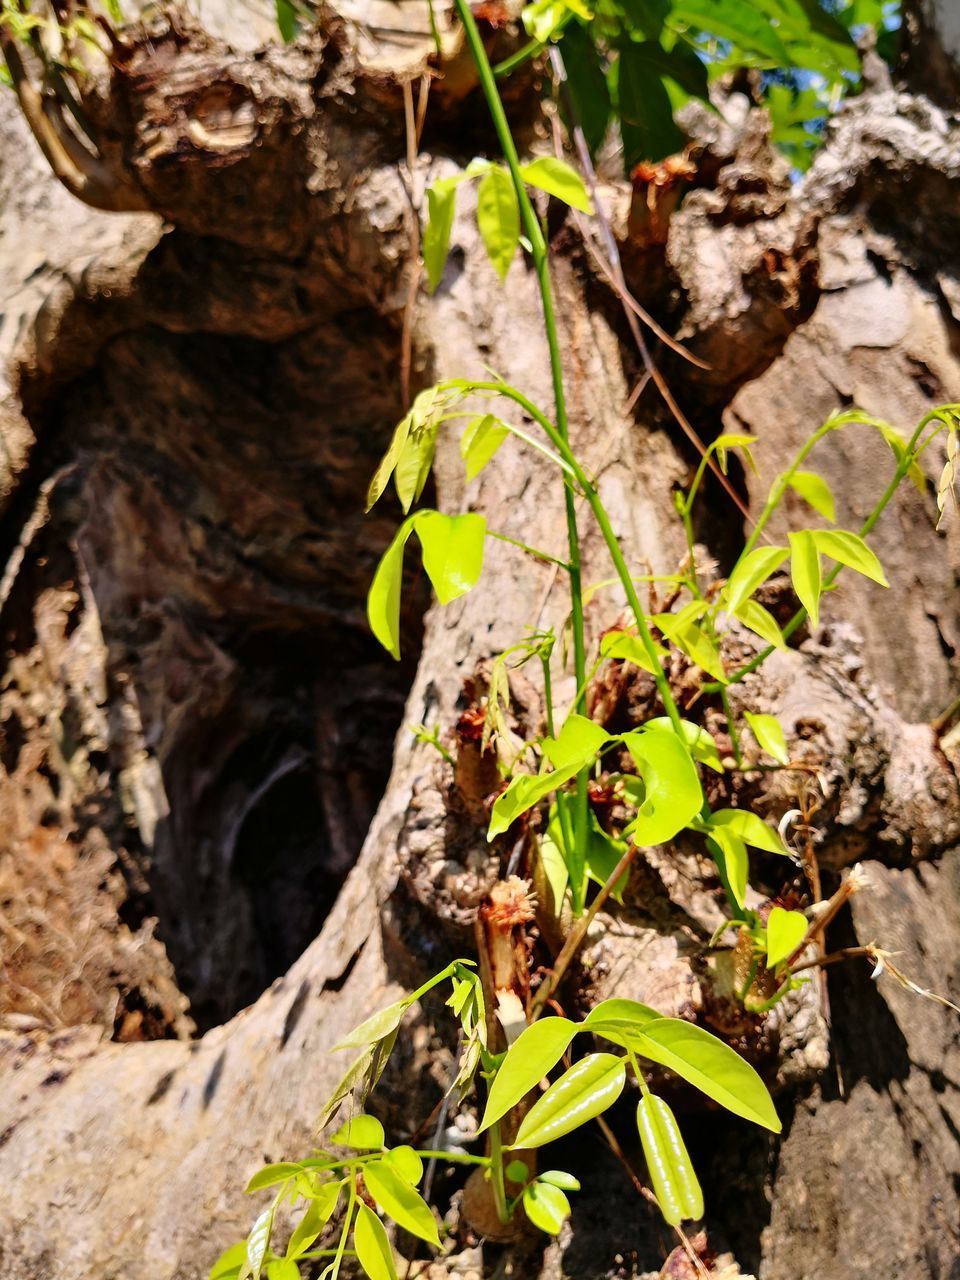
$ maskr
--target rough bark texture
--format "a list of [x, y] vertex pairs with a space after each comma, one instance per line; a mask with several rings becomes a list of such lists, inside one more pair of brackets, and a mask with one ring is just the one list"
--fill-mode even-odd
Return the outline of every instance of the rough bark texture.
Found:
[[[248, 32], [229, 49], [218, 5], [204, 5], [205, 32], [183, 18], [134, 37], [122, 72], [90, 90], [106, 156], [147, 212], [108, 215], [84, 209], [53, 182], [11, 100], [1, 104], [0, 278], [5, 396], [0, 410], [3, 680], [0, 690], [0, 1090], [0, 1272], [24, 1280], [195, 1280], [251, 1220], [241, 1187], [259, 1162], [306, 1150], [317, 1113], [344, 1066], [328, 1049], [359, 1020], [472, 945], [474, 913], [511, 851], [492, 848], [448, 766], [401, 727], [423, 721], [449, 740], [491, 657], [533, 625], [564, 624], [564, 596], [552, 570], [493, 545], [479, 590], [419, 623], [425, 596], [412, 575], [401, 665], [381, 656], [364, 628], [364, 591], [397, 512], [361, 516], [365, 486], [401, 406], [402, 322], [412, 245], [400, 91], [382, 67], [420, 56], [416, 40], [363, 31], [359, 70], [339, 29], [259, 54]], [[763, 117], [734, 97], [721, 120], [695, 119], [698, 174], [663, 243], [642, 236], [622, 186], [606, 191], [633, 291], [712, 368], [661, 361], [679, 400], [704, 437], [745, 425], [760, 438], [761, 478], [742, 481], [750, 500], [830, 410], [853, 402], [907, 427], [936, 401], [960, 398], [959, 126], [930, 101], [881, 84], [843, 109], [812, 172], [798, 189], [765, 142]], [[786, 1129], [779, 1143], [677, 1095], [706, 1184], [710, 1238], [765, 1280], [957, 1279], [960, 1039], [956, 1014], [846, 965], [829, 970], [829, 1034], [815, 987], [767, 1022], [729, 1027], [702, 954], [719, 917], [716, 884], [697, 849], [646, 852], [621, 907], [601, 919], [565, 1001], [627, 994], [727, 1032], [775, 1082]], [[778, 713], [796, 752], [821, 768], [814, 845], [829, 889], [842, 868], [863, 860], [873, 884], [831, 933], [832, 945], [880, 940], [921, 986], [960, 993], [960, 798], [956, 770], [928, 725], [958, 689], [960, 535], [955, 521], [937, 534], [933, 496], [903, 489], [875, 535], [895, 594], [845, 579], [820, 630], [737, 689], [738, 706]], [[568, 225], [556, 224], [556, 275], [575, 449], [595, 474], [630, 563], [669, 573], [684, 552], [669, 496], [693, 457], [656, 397], [622, 414], [640, 364], [617, 306]], [[501, 290], [483, 256], [465, 193], [442, 285], [415, 313], [413, 385], [494, 368], [546, 406], [551, 390], [534, 276], [519, 259]], [[586, 1189], [543, 1274], [583, 1278], [656, 1272], [671, 1244], [599, 1140], [574, 1150]], [[483, 509], [494, 529], [562, 553], [562, 497], [548, 468], [506, 446], [468, 493], [453, 438], [440, 440], [434, 497], [444, 510]], [[454, 1045], [441, 1010], [425, 1006], [404, 1035], [375, 1100], [399, 1142], [416, 1134], [449, 1083]], [[865, 432], [831, 438], [814, 462], [839, 494], [841, 527], [863, 520], [886, 478], [890, 454]], [[436, 100], [414, 188], [490, 145], [473, 98], [458, 105], [448, 87]], [[611, 724], [650, 711], [650, 692], [608, 669], [591, 696]], [[740, 516], [718, 491], [698, 535], [723, 565], [744, 536]], [[475, 1272], [493, 1260], [463, 1235], [432, 1276]], [[774, 819], [798, 802], [796, 784], [776, 776], [750, 798]], [[802, 883], [782, 866], [758, 866], [758, 889], [770, 895]], [[587, 611], [592, 636], [616, 619], [622, 602], [607, 591]], [[542, 712], [536, 688], [517, 682], [515, 713], [535, 726]], [[585, 580], [609, 577], [598, 537], [586, 531]], [[917, 7], [933, 32], [939, 7]], [[444, 1210], [457, 1181], [437, 1184]], [[616, 1123], [629, 1144], [629, 1105]]]

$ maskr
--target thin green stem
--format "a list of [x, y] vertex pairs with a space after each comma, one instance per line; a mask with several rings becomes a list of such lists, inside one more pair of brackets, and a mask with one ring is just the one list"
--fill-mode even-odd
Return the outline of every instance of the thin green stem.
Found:
[[721, 686], [720, 695], [722, 704], [727, 723], [728, 732], [731, 742], [736, 767], [742, 770], [742, 757], [739, 738], [726, 689]]
[[488, 528], [486, 532], [488, 536], [513, 546], [531, 556], [544, 562], [553, 564], [565, 569], [568, 567], [567, 562], [546, 552], [511, 537]]
[[[417, 1149], [415, 1153], [423, 1160], [435, 1160], [447, 1163], [456, 1163], [489, 1166], [490, 1162], [490, 1157], [461, 1152], [441, 1151], [425, 1149]], [[378, 1152], [376, 1154], [378, 1158], [383, 1154]]]
[[541, 662], [543, 675], [545, 708], [546, 721], [548, 734], [552, 738], [556, 736], [555, 732], [554, 713], [552, 690], [552, 679], [550, 665], [550, 653], [541, 652]]
[[349, 1178], [349, 1198], [343, 1226], [334, 1259], [330, 1269], [332, 1280], [337, 1280], [346, 1248], [346, 1243], [354, 1214], [358, 1198], [356, 1187], [356, 1173]]
[[490, 1166], [491, 1182], [497, 1214], [500, 1221], [506, 1224], [510, 1219], [510, 1212], [506, 1193], [502, 1143], [499, 1120], [490, 1128]]
[[[561, 350], [550, 276], [547, 243], [526, 189], [517, 151], [492, 69], [468, 0], [454, 0], [477, 69], [482, 89], [516, 194], [522, 226], [529, 242], [540, 293], [555, 402], [557, 435], [564, 448], [558, 451], [567, 455], [568, 422]], [[576, 517], [575, 493], [569, 477], [565, 477], [564, 497], [569, 551], [567, 570], [570, 585], [574, 667], [577, 687], [585, 684], [586, 659], [580, 558], [580, 543]], [[574, 836], [581, 848], [585, 847], [587, 827], [587, 777], [584, 771], [576, 779], [576, 806], [574, 814]]]

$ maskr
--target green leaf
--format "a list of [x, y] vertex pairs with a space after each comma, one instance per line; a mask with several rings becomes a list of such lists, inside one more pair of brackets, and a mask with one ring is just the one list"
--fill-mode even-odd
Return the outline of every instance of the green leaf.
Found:
[[429, 293], [434, 293], [440, 282], [449, 251], [450, 238], [455, 217], [456, 194], [457, 188], [466, 175], [457, 175], [434, 182], [427, 190], [428, 217], [422, 240], [422, 255], [427, 274]]
[[466, 465], [466, 478], [469, 483], [479, 474], [495, 454], [510, 430], [492, 414], [475, 416], [468, 424], [461, 439], [461, 455]]
[[653, 1189], [665, 1220], [669, 1225], [678, 1226], [685, 1219], [699, 1220], [703, 1215], [704, 1209], [702, 1192], [673, 1113], [663, 1100], [647, 1092], [639, 1101], [637, 1111], [637, 1125]]
[[552, 772], [536, 776], [518, 775], [513, 778], [507, 788], [494, 803], [487, 835], [488, 842], [509, 828], [515, 820], [578, 773], [583, 765], [579, 761]]
[[513, 1160], [508, 1163], [504, 1171], [507, 1179], [513, 1183], [521, 1185], [526, 1183], [530, 1175], [530, 1171], [526, 1163], [522, 1160]]
[[593, 1008], [579, 1028], [583, 1032], [590, 1032], [626, 1048], [630, 1037], [634, 1035], [650, 1022], [658, 1020], [662, 1015], [654, 1009], [639, 1002], [623, 998], [612, 998], [601, 1002]]
[[290, 1258], [270, 1260], [267, 1265], [267, 1272], [268, 1280], [301, 1280], [300, 1270], [296, 1262]]
[[795, 471], [789, 482], [790, 487], [815, 510], [826, 519], [833, 523], [836, 519], [834, 498], [829, 485], [824, 479], [815, 473], [806, 471]]
[[579, 761], [582, 766], [593, 760], [611, 736], [603, 726], [583, 715], [571, 713], [567, 717], [557, 738], [546, 738], [542, 745], [543, 754], [555, 768], [561, 768]]
[[594, 210], [584, 182], [580, 175], [571, 165], [556, 157], [549, 156], [539, 158], [520, 167], [525, 183], [545, 192], [573, 208], [587, 214], [592, 214]]
[[[681, 726], [683, 739], [693, 758], [717, 772], [723, 772], [723, 765], [714, 739], [706, 729], [692, 722], [681, 720]], [[657, 729], [673, 731], [672, 723], [667, 716], [653, 718], [645, 722], [641, 728], [643, 732], [649, 729]]]
[[681, 150], [685, 136], [675, 123], [671, 101], [663, 81], [664, 67], [664, 51], [656, 40], [639, 43], [623, 41], [610, 73], [610, 86], [620, 124], [625, 166], [628, 172], [642, 159], [657, 160]]
[[402, 584], [404, 550], [415, 522], [421, 518], [423, 512], [407, 518], [401, 525], [377, 566], [367, 597], [367, 616], [371, 631], [384, 648], [399, 662], [400, 656], [399, 621]]
[[729, 809], [714, 811], [706, 822], [712, 833], [718, 830], [723, 829], [731, 831], [750, 846], [778, 854], [789, 855], [777, 832], [766, 824], [759, 816], [747, 810], [738, 810]]
[[791, 57], [776, 30], [767, 17], [758, 12], [754, 4], [745, 4], [740, 0], [674, 0], [672, 15], [676, 20], [689, 24], [703, 31], [734, 43], [741, 51], [760, 55], [776, 66], [791, 66]]
[[720, 1105], [734, 1113], [774, 1132], [780, 1132], [781, 1126], [768, 1091], [756, 1071], [729, 1046], [701, 1028], [678, 1019], [665, 1018], [648, 1024], [633, 1040], [633, 1048], [644, 1057], [670, 1069]]
[[571, 1211], [569, 1201], [563, 1190], [553, 1185], [537, 1181], [527, 1187], [523, 1193], [523, 1201], [524, 1209], [529, 1220], [533, 1225], [548, 1234], [554, 1235], [558, 1234]]
[[736, 614], [742, 605], [780, 566], [787, 558], [789, 554], [788, 548], [780, 546], [756, 548], [740, 559], [731, 574], [724, 590], [725, 607], [732, 613]]
[[659, 613], [653, 616], [653, 622], [671, 642], [692, 660], [696, 665], [722, 683], [726, 683], [726, 674], [717, 644], [698, 623], [697, 619], [709, 607], [705, 601], [693, 601], [677, 613]]
[[538, 1175], [537, 1181], [569, 1191], [578, 1191], [582, 1188], [579, 1180], [571, 1174], [558, 1170], [548, 1170]]
[[562, 834], [560, 830], [558, 815], [555, 804], [551, 809], [551, 815], [547, 829], [541, 839], [539, 847], [539, 858], [548, 891], [551, 899], [543, 904], [555, 918], [559, 918], [569, 878], [569, 874], [562, 851]]
[[380, 1150], [384, 1147], [385, 1134], [381, 1122], [372, 1116], [362, 1114], [351, 1118], [334, 1134], [331, 1140], [334, 1144], [342, 1145], [361, 1150]]
[[755, 473], [757, 469], [752, 452], [752, 446], [757, 443], [756, 437], [747, 434], [731, 433], [724, 433], [715, 439], [711, 446], [716, 452], [718, 463], [723, 473], [727, 474], [727, 454], [730, 449], [737, 448], [742, 449], [749, 465]]
[[540, 1019], [526, 1028], [508, 1050], [492, 1083], [479, 1131], [482, 1132], [505, 1115], [539, 1084], [559, 1062], [579, 1029], [575, 1024], [564, 1018], [550, 1017]]
[[771, 613], [755, 600], [748, 599], [740, 603], [736, 609], [731, 611], [745, 626], [774, 647], [782, 650], [786, 649], [786, 643], [779, 625]]
[[370, 1280], [398, 1280], [392, 1254], [384, 1227], [375, 1213], [361, 1202], [358, 1206], [356, 1220], [353, 1233], [354, 1247], [361, 1266]]
[[742, 838], [729, 829], [719, 826], [708, 839], [707, 843], [711, 853], [720, 868], [723, 878], [737, 906], [742, 910], [748, 885], [749, 867], [749, 860], [746, 846]]
[[368, 1190], [381, 1209], [402, 1228], [435, 1247], [440, 1247], [436, 1224], [429, 1207], [414, 1187], [397, 1172], [387, 1160], [379, 1160], [364, 1164], [363, 1171], [364, 1181]]
[[[291, 0], [275, 0], [275, 9], [278, 28], [285, 43], [289, 43], [296, 39], [299, 29], [299, 23], [296, 9]], [[114, 18], [115, 23], [120, 19]]]
[[885, 587], [890, 587], [878, 558], [861, 537], [849, 531], [837, 530], [818, 530], [811, 534], [818, 551]]
[[746, 712], [745, 717], [760, 747], [781, 764], [786, 765], [789, 761], [789, 753], [783, 729], [776, 718], [771, 715]]
[[676, 835], [701, 810], [703, 799], [699, 779], [689, 752], [683, 742], [672, 732], [656, 729], [624, 734], [623, 739], [645, 783], [646, 797], [628, 831], [636, 844], [650, 846], [666, 842]]
[[[573, 21], [566, 27], [560, 46], [567, 74], [567, 82], [574, 116], [582, 129], [589, 149], [593, 154], [602, 145], [608, 129], [612, 108], [610, 93], [600, 53], [585, 26]], [[561, 110], [566, 115], [566, 103], [561, 96]]]
[[[609, 880], [628, 848], [628, 841], [616, 838], [603, 830], [592, 811], [589, 816], [589, 824], [585, 866], [588, 877], [601, 886]], [[618, 876], [610, 895], [618, 902], [622, 903], [622, 896], [629, 879], [629, 867]], [[577, 867], [571, 866], [571, 875], [576, 871]]]
[[[655, 664], [639, 636], [631, 632], [618, 630], [605, 632], [600, 641], [600, 657], [624, 660], [652, 674], [659, 673], [659, 664]], [[666, 656], [666, 650], [659, 646], [655, 646], [659, 656]]]
[[275, 1203], [260, 1214], [256, 1220], [251, 1230], [246, 1243], [247, 1263], [250, 1267], [253, 1280], [260, 1280], [262, 1270], [271, 1236], [276, 1206]]
[[808, 923], [802, 912], [790, 911], [774, 906], [768, 919], [766, 929], [767, 966], [774, 969], [778, 964], [787, 959], [797, 950], [807, 933]]
[[208, 1280], [237, 1280], [239, 1273], [247, 1263], [247, 1241], [242, 1241], [226, 1249], [215, 1262], [208, 1276]]
[[794, 588], [801, 603], [809, 615], [813, 626], [817, 626], [819, 618], [819, 604], [822, 588], [821, 566], [818, 549], [812, 533], [807, 531], [788, 534], [791, 550], [791, 575]]
[[410, 1004], [409, 1000], [405, 999], [396, 1002], [372, 1015], [334, 1046], [334, 1051], [345, 1050], [351, 1048], [361, 1048], [378, 1042], [398, 1028]]
[[516, 196], [510, 176], [502, 166], [493, 166], [481, 180], [477, 191], [477, 216], [479, 230], [491, 262], [501, 279], [505, 279], [516, 252], [519, 241], [520, 229], [519, 211]]
[[410, 1145], [401, 1145], [386, 1152], [384, 1158], [400, 1177], [412, 1186], [417, 1186], [420, 1182], [423, 1175], [423, 1166], [421, 1158]]
[[265, 1166], [252, 1176], [246, 1187], [247, 1194], [284, 1182], [300, 1173], [302, 1167], [299, 1163], [281, 1162]]
[[365, 511], [369, 512], [383, 493], [409, 436], [412, 424], [412, 416], [409, 411], [395, 428], [388, 449], [381, 460], [369, 486], [366, 500]]
[[598, 1053], [589, 1055], [569, 1069], [534, 1104], [523, 1121], [513, 1145], [514, 1149], [535, 1148], [555, 1140], [602, 1113], [619, 1097], [626, 1081], [623, 1061], [611, 1054]]
[[446, 605], [471, 590], [479, 579], [482, 570], [484, 546], [486, 534], [486, 519], [481, 515], [473, 513], [451, 516], [434, 511], [422, 511], [415, 516], [416, 533], [422, 545], [424, 568], [442, 605]]
[[323, 1184], [314, 1195], [305, 1212], [291, 1235], [285, 1254], [289, 1258], [296, 1258], [309, 1250], [335, 1211], [343, 1186], [343, 1181]]

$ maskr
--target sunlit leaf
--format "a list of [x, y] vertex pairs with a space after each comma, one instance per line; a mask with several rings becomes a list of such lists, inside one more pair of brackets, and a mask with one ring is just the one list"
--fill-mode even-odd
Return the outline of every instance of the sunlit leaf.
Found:
[[415, 524], [423, 512], [407, 518], [401, 525], [377, 566], [367, 597], [367, 617], [372, 633], [381, 644], [396, 660], [400, 660], [400, 643], [399, 628], [404, 549]]
[[792, 63], [788, 51], [770, 20], [752, 4], [745, 4], [738, 0], [673, 0], [672, 15], [675, 19], [732, 42], [745, 52], [759, 54], [777, 66], [788, 66]]
[[539, 1084], [559, 1062], [579, 1029], [565, 1018], [549, 1017], [540, 1019], [526, 1028], [509, 1049], [499, 1068], [491, 1086], [480, 1129], [480, 1133], [500, 1119]]
[[779, 721], [773, 715], [746, 712], [745, 717], [760, 747], [781, 764], [786, 765], [789, 761], [789, 753], [784, 733]]
[[790, 487], [815, 510], [826, 519], [832, 522], [836, 519], [834, 498], [829, 485], [824, 479], [815, 473], [806, 471], [795, 471], [789, 481]]
[[789, 911], [775, 905], [771, 911], [766, 928], [767, 966], [772, 968], [790, 957], [799, 947], [807, 933], [808, 923], [802, 912]]
[[589, 1055], [569, 1069], [535, 1103], [524, 1119], [513, 1145], [515, 1149], [535, 1148], [555, 1140], [602, 1113], [619, 1097], [625, 1082], [625, 1069], [622, 1059], [606, 1053]]
[[558, 1170], [548, 1170], [537, 1175], [537, 1181], [569, 1191], [578, 1191], [582, 1188], [579, 1180], [571, 1174]]
[[653, 1189], [665, 1221], [676, 1227], [685, 1219], [697, 1220], [703, 1216], [704, 1209], [702, 1192], [673, 1113], [662, 1099], [648, 1093], [639, 1100], [637, 1111], [637, 1125]]
[[885, 587], [890, 587], [878, 558], [861, 537], [849, 531], [837, 530], [817, 530], [810, 535], [813, 539], [819, 552], [852, 569]]
[[310, 1249], [335, 1211], [343, 1186], [343, 1181], [323, 1184], [314, 1194], [304, 1214], [291, 1235], [285, 1254], [288, 1258], [297, 1258]]
[[688, 749], [675, 733], [659, 729], [624, 734], [623, 739], [644, 781], [646, 796], [628, 830], [636, 844], [650, 846], [663, 843], [675, 836], [701, 810], [703, 799], [699, 779]]
[[584, 182], [579, 173], [570, 165], [557, 157], [545, 156], [521, 166], [521, 173], [526, 183], [560, 200], [569, 206], [587, 214], [593, 214], [593, 207]]
[[562, 768], [576, 762], [585, 764], [594, 759], [611, 735], [600, 724], [578, 713], [571, 713], [567, 717], [557, 738], [546, 738], [542, 745], [543, 754], [555, 768]]
[[260, 1280], [263, 1267], [270, 1241], [275, 1213], [275, 1205], [272, 1205], [258, 1216], [251, 1230], [246, 1243], [247, 1262], [251, 1270], [253, 1280]]
[[384, 1158], [397, 1174], [412, 1186], [417, 1186], [420, 1182], [423, 1175], [423, 1166], [421, 1158], [410, 1145], [401, 1145], [386, 1152]]
[[[714, 738], [706, 729], [690, 721], [681, 720], [682, 736], [693, 758], [717, 772], [723, 772], [723, 765]], [[668, 716], [654, 717], [643, 724], [642, 731], [657, 729], [673, 731], [672, 722]]]
[[523, 1193], [523, 1203], [527, 1218], [536, 1227], [548, 1234], [554, 1235], [558, 1234], [571, 1211], [569, 1201], [563, 1190], [554, 1185], [537, 1181], [526, 1187]]
[[484, 545], [486, 534], [486, 520], [481, 514], [467, 513], [453, 516], [434, 511], [422, 511], [415, 516], [416, 533], [422, 545], [424, 568], [442, 605], [446, 605], [472, 589], [482, 573]]
[[780, 546], [756, 548], [740, 559], [729, 577], [724, 592], [726, 608], [735, 615], [740, 607], [779, 567], [787, 558], [789, 554], [788, 548]]
[[[659, 662], [655, 663], [639, 636], [631, 632], [619, 630], [605, 632], [600, 641], [600, 656], [606, 658], [624, 660], [652, 674], [658, 673], [660, 669]], [[661, 646], [654, 645], [658, 657], [665, 657], [667, 651]]]
[[819, 623], [819, 604], [822, 588], [821, 564], [817, 544], [812, 533], [807, 530], [788, 534], [791, 550], [791, 576], [794, 588], [802, 605], [806, 610], [814, 627]]
[[286, 1257], [281, 1259], [275, 1259], [267, 1263], [267, 1273], [268, 1280], [301, 1280], [300, 1268], [293, 1259]]
[[778, 854], [788, 854], [777, 832], [766, 824], [759, 816], [747, 810], [738, 810], [729, 809], [714, 811], [706, 822], [712, 831], [723, 829], [731, 831], [750, 846]]
[[226, 1249], [218, 1258], [209, 1273], [208, 1280], [236, 1280], [240, 1272], [247, 1264], [247, 1241], [242, 1241]]
[[723, 433], [712, 442], [712, 447], [715, 451], [722, 473], [727, 474], [727, 455], [729, 450], [735, 448], [741, 449], [751, 469], [756, 472], [757, 468], [752, 453], [752, 446], [757, 443], [756, 437], [747, 434], [737, 433]]
[[579, 760], [572, 764], [546, 774], [536, 776], [522, 775], [515, 776], [506, 789], [494, 803], [487, 835], [488, 842], [508, 829], [517, 818], [577, 774], [583, 766]]
[[473, 480], [483, 469], [495, 454], [509, 433], [509, 429], [492, 414], [474, 416], [468, 424], [461, 439], [461, 455], [465, 463], [467, 482]]
[[739, 604], [736, 609], [731, 611], [745, 626], [775, 648], [786, 649], [786, 643], [780, 627], [773, 615], [755, 600], [748, 598]]
[[248, 1194], [286, 1181], [292, 1177], [297, 1176], [301, 1171], [301, 1165], [296, 1163], [281, 1162], [266, 1166], [253, 1175], [247, 1185], [246, 1190]]
[[[275, 0], [275, 10], [277, 23], [281, 36], [285, 43], [289, 43], [296, 39], [299, 29], [299, 24], [296, 7], [290, 0]], [[113, 17], [114, 23], [119, 23], [120, 17]]]
[[331, 1142], [361, 1150], [380, 1150], [384, 1147], [385, 1137], [382, 1123], [374, 1117], [361, 1114], [351, 1118], [333, 1135]]
[[351, 1048], [361, 1048], [375, 1043], [397, 1029], [409, 1007], [410, 1001], [405, 999], [396, 1002], [372, 1015], [334, 1046], [335, 1051]]
[[595, 1005], [579, 1028], [582, 1032], [591, 1032], [625, 1048], [630, 1037], [639, 1031], [648, 1023], [659, 1019], [662, 1015], [654, 1009], [639, 1002], [624, 998], [610, 998]]
[[451, 234], [455, 216], [455, 208], [457, 187], [466, 175], [451, 177], [437, 180], [426, 190], [428, 217], [422, 240], [422, 255], [427, 274], [429, 292], [433, 293], [439, 285], [448, 254]]
[[493, 166], [480, 181], [477, 193], [477, 217], [479, 230], [491, 262], [501, 279], [505, 279], [519, 244], [520, 224], [517, 199], [509, 173], [500, 166]]
[[436, 1224], [429, 1207], [416, 1189], [398, 1173], [386, 1159], [368, 1162], [363, 1168], [364, 1182], [370, 1194], [382, 1210], [403, 1229], [434, 1246], [440, 1247]]
[[361, 1266], [370, 1280], [397, 1280], [397, 1273], [385, 1229], [375, 1213], [362, 1202], [358, 1205], [353, 1234], [354, 1247]]
[[726, 682], [726, 674], [717, 644], [696, 619], [708, 608], [705, 601], [693, 601], [677, 613], [659, 613], [653, 616], [653, 622], [669, 640], [703, 670], [721, 682]]
[[722, 826], [717, 826], [707, 843], [711, 853], [718, 865], [732, 897], [739, 908], [743, 908], [748, 885], [749, 867], [749, 859], [746, 845], [739, 835]]

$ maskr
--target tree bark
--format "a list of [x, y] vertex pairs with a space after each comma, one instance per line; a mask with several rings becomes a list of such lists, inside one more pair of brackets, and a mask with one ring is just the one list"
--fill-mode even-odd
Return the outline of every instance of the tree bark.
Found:
[[[552, 391], [534, 274], [520, 258], [501, 289], [485, 258], [464, 186], [448, 264], [436, 296], [417, 299], [407, 375], [404, 323], [417, 249], [410, 195], [491, 145], [482, 106], [452, 71], [432, 94], [424, 146], [410, 174], [397, 65], [416, 73], [430, 38], [346, 29], [331, 17], [292, 47], [231, 48], [217, 5], [205, 5], [203, 30], [183, 15], [128, 32], [124, 65], [87, 86], [85, 103], [132, 213], [94, 213], [55, 185], [12, 101], [1, 104], [0, 279], [4, 368], [0, 610], [6, 673], [0, 695], [0, 1083], [0, 1271], [23, 1280], [196, 1280], [254, 1217], [241, 1189], [256, 1166], [309, 1149], [314, 1120], [346, 1064], [331, 1048], [346, 1031], [458, 955], [471, 955], [475, 912], [512, 852], [486, 843], [482, 815], [449, 766], [407, 728], [426, 723], [457, 753], [457, 718], [482, 693], [489, 660], [532, 626], [565, 625], [564, 591], [554, 569], [491, 545], [478, 589], [441, 610], [410, 571], [400, 665], [381, 654], [367, 633], [362, 601], [398, 511], [362, 515], [365, 488], [411, 387], [494, 368], [549, 411]], [[709, 369], [656, 353], [678, 403], [704, 439], [744, 426], [759, 438], [760, 476], [733, 477], [754, 510], [772, 476], [833, 409], [855, 403], [908, 429], [932, 404], [960, 398], [959, 128], [925, 96], [880, 83], [843, 108], [810, 175], [796, 187], [766, 141], [764, 116], [735, 94], [719, 118], [690, 114], [697, 174], [663, 241], [628, 213], [637, 195], [613, 178], [603, 189], [633, 292]], [[830, 967], [825, 1004], [815, 983], [742, 1039], [775, 1088], [785, 1133], [778, 1142], [676, 1095], [705, 1184], [710, 1243], [765, 1280], [956, 1277], [960, 1045], [955, 1014], [857, 966]], [[938, 533], [933, 493], [902, 489], [874, 535], [892, 591], [844, 577], [819, 629], [736, 688], [736, 707], [777, 713], [795, 751], [820, 769], [813, 844], [827, 892], [857, 862], [872, 882], [830, 932], [829, 947], [880, 942], [919, 986], [960, 997], [960, 793], [957, 757], [930, 726], [958, 693], [960, 526], [948, 518]], [[669, 574], [685, 553], [670, 497], [697, 457], [652, 389], [623, 411], [643, 367], [622, 313], [572, 223], [549, 210], [574, 449], [597, 481], [630, 565]], [[702, 952], [721, 914], [702, 853], [682, 845], [642, 854], [622, 906], [606, 909], [562, 998], [571, 1010], [616, 991], [726, 1031]], [[656, 1274], [672, 1244], [598, 1137], [581, 1150], [584, 1191], [561, 1239], [523, 1268], [569, 1278]], [[495, 531], [564, 554], [563, 494], [547, 463], [508, 444], [468, 490], [453, 435], [439, 438], [433, 500], [443, 511], [482, 510]], [[396, 1141], [421, 1140], [452, 1075], [455, 1045], [444, 1009], [427, 1002], [414, 1013], [373, 1101]], [[863, 430], [830, 437], [813, 461], [838, 494], [838, 527], [857, 528], [887, 481], [890, 453]], [[458, 1219], [456, 1178], [440, 1178], [436, 1198], [457, 1243], [430, 1276], [475, 1272], [495, 1263]], [[722, 568], [744, 541], [744, 520], [715, 484], [696, 535]], [[590, 698], [612, 724], [650, 713], [651, 694], [608, 664]], [[774, 820], [804, 800], [794, 776], [772, 774], [752, 801]], [[535, 731], [543, 713], [534, 679], [514, 681], [514, 715]], [[609, 578], [602, 543], [583, 512], [585, 582]], [[612, 589], [593, 596], [586, 621], [594, 641], [624, 606]], [[804, 886], [797, 871], [759, 867], [764, 895]], [[935, 4], [919, 8], [929, 37], [950, 35]], [[706, 700], [690, 710], [721, 732], [721, 713]], [[404, 22], [426, 29], [426, 9], [410, 4]], [[639, 1162], [627, 1113], [615, 1124]]]

